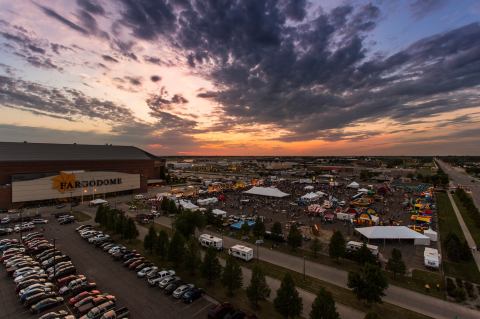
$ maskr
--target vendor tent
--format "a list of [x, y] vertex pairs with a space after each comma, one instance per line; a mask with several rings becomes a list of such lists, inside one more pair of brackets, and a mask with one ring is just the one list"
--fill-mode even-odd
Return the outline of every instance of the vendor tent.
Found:
[[212, 213], [214, 216], [223, 218], [227, 217], [227, 212], [224, 211], [219, 209], [214, 209], [213, 208]]
[[280, 198], [285, 197], [290, 195], [286, 193], [285, 193], [274, 187], [255, 187], [257, 186], [253, 187], [249, 190], [244, 192], [246, 194], [257, 195], [261, 196], [274, 197]]
[[353, 182], [348, 185], [347, 184], [347, 188], [349, 188], [358, 189], [360, 185], [356, 182], [355, 181]]
[[197, 201], [197, 204], [202, 206], [207, 205], [214, 204], [218, 202], [218, 199], [214, 197], [210, 198], [202, 199], [198, 199]]
[[436, 232], [430, 228], [426, 230], [423, 233], [424, 235], [429, 237], [431, 241], [435, 242], [439, 239], [438, 238], [437, 232]]
[[308, 185], [309, 186], [305, 186], [304, 189], [305, 190], [313, 190], [314, 188], [314, 186]]
[[198, 209], [200, 207], [194, 204], [190, 201], [184, 200], [179, 200], [179, 204], [182, 208], [186, 210], [190, 210], [194, 211]]
[[371, 227], [355, 228], [355, 230], [368, 239], [403, 239], [414, 240], [414, 245], [425, 245], [425, 246], [430, 244], [430, 239], [429, 237], [419, 233], [404, 226], [373, 226]]
[[308, 193], [302, 196], [301, 199], [303, 200], [312, 201], [317, 200], [321, 197], [318, 194], [311, 192], [309, 193]]
[[362, 188], [358, 190], [358, 192], [363, 193], [368, 193], [369, 191], [369, 190], [365, 188]]

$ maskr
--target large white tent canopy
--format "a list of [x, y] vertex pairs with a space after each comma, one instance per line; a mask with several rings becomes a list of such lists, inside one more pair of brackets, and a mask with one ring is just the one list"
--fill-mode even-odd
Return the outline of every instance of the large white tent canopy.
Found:
[[411, 229], [407, 227], [403, 226], [373, 226], [371, 227], [355, 228], [355, 230], [364, 236], [369, 239], [403, 239], [414, 240], [415, 245], [430, 245], [430, 238]]
[[179, 200], [179, 205], [184, 209], [191, 210], [193, 211], [199, 209], [199, 206], [198, 206], [194, 204], [190, 201], [184, 200]]
[[255, 187], [257, 186], [253, 187], [249, 190], [244, 192], [246, 194], [257, 195], [261, 196], [274, 197], [280, 198], [285, 197], [290, 195], [286, 193], [285, 193], [274, 187]]
[[304, 200], [316, 200], [320, 198], [320, 197], [321, 196], [316, 193], [311, 192], [306, 194], [301, 197]]
[[347, 188], [349, 188], [358, 189], [360, 185], [356, 182], [354, 181], [348, 185], [347, 184]]

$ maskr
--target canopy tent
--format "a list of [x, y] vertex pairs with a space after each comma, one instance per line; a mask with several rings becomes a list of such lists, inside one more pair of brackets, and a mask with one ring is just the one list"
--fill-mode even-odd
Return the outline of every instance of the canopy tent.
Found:
[[414, 240], [415, 245], [430, 245], [430, 238], [411, 229], [405, 226], [370, 226], [372, 227], [355, 228], [355, 230], [365, 237], [369, 239], [403, 239]]
[[301, 199], [303, 200], [312, 201], [317, 200], [321, 197], [318, 194], [311, 192], [309, 193], [308, 193], [302, 196]]
[[355, 181], [353, 182], [348, 185], [347, 184], [347, 188], [349, 188], [358, 189], [360, 185], [356, 182]]
[[254, 186], [250, 190], [243, 192], [246, 194], [257, 195], [261, 196], [274, 197], [280, 198], [285, 197], [290, 195], [286, 193], [285, 193], [274, 187], [260, 187]]
[[244, 223], [248, 223], [247, 224], [250, 228], [254, 226], [255, 225], [255, 221], [242, 221], [242, 220], [230, 225], [230, 228], [236, 230], [240, 230]]
[[308, 185], [309, 186], [305, 186], [304, 189], [305, 190], [313, 190], [314, 188], [314, 186]]
[[91, 200], [89, 203], [93, 206], [106, 204], [109, 202], [103, 199], [98, 198], [98, 199]]
[[363, 193], [368, 193], [369, 191], [369, 190], [365, 188], [362, 188], [358, 190], [358, 192]]
[[223, 218], [227, 217], [227, 212], [224, 211], [219, 209], [214, 209], [213, 208], [212, 213], [214, 216]]
[[183, 209], [195, 211], [196, 210], [200, 207], [194, 204], [190, 201], [184, 200], [179, 200], [179, 204]]
[[328, 195], [327, 194], [321, 191], [316, 191], [318, 192], [314, 192], [321, 197], [326, 196], [324, 195]]
[[207, 205], [214, 204], [218, 202], [218, 199], [214, 197], [210, 198], [202, 199], [199, 199], [197, 200], [197, 204], [202, 206]]
[[436, 232], [430, 228], [426, 230], [423, 233], [424, 235], [429, 237], [431, 241], [435, 242], [439, 239], [438, 238], [437, 232]]

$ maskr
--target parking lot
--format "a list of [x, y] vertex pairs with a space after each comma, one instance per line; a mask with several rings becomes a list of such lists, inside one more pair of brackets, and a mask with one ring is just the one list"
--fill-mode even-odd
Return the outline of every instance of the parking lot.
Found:
[[[203, 297], [188, 305], [179, 300], [164, 295], [160, 288], [149, 288], [145, 279], [138, 279], [134, 271], [129, 271], [116, 262], [107, 254], [84, 241], [74, 230], [79, 224], [59, 225], [52, 217], [45, 227], [45, 237], [51, 240], [55, 238], [57, 248], [70, 256], [79, 273], [85, 274], [89, 280], [96, 282], [101, 291], [109, 292], [117, 297], [117, 306], [129, 308], [131, 318], [155, 318], [166, 316], [170, 318], [206, 318], [208, 310], [214, 302], [207, 297]], [[15, 286], [2, 268], [0, 284], [0, 319], [21, 318], [34, 318], [19, 302], [15, 294]]]

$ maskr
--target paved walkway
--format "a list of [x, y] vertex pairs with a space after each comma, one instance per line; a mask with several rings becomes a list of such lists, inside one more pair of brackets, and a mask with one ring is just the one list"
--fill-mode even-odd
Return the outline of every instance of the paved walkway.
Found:
[[[470, 248], [471, 247], [476, 247], [476, 244], [468, 228], [465, 223], [452, 195], [448, 192], [447, 192], [454, 211], [457, 218], [459, 222], [461, 228], [464, 234], [464, 236]], [[472, 251], [472, 253], [478, 269], [480, 272], [480, 254], [476, 249]]]

